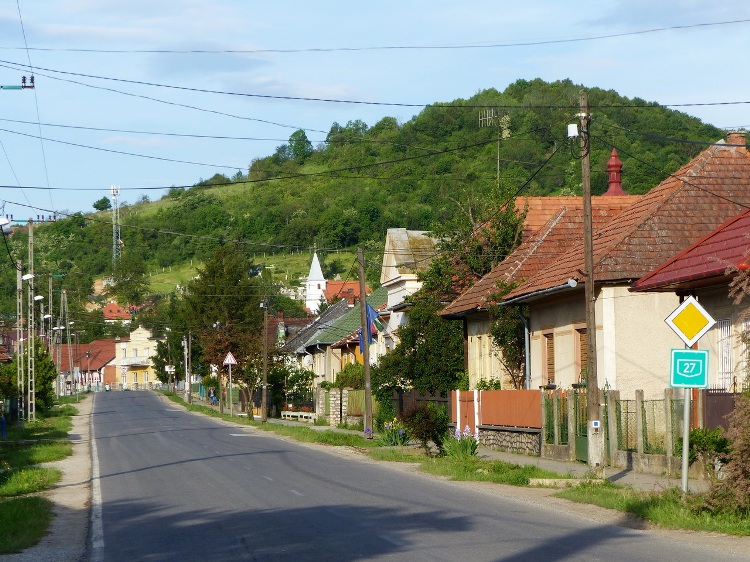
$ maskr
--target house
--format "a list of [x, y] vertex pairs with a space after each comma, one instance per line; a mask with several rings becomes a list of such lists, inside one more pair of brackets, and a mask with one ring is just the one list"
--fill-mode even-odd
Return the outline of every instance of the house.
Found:
[[109, 378], [113, 380], [115, 375], [115, 338], [96, 340], [87, 344], [62, 344], [58, 346], [54, 346], [50, 353], [59, 373], [58, 388], [61, 394], [75, 392], [75, 382], [77, 381], [81, 388], [97, 391], [104, 390], [105, 379]]
[[314, 371], [323, 380], [329, 380], [328, 374], [330, 370], [325, 350], [320, 344], [320, 334], [333, 324], [337, 320], [347, 313], [351, 308], [346, 299], [342, 299], [328, 307], [317, 317], [302, 328], [293, 336], [288, 339], [280, 349], [282, 353], [286, 353], [294, 356], [301, 367]]
[[118, 321], [126, 324], [131, 321], [132, 317], [127, 307], [121, 306], [113, 301], [107, 304], [102, 310], [105, 323], [112, 323]]
[[428, 235], [427, 231], [415, 231], [402, 228], [387, 229], [381, 274], [381, 286], [387, 288], [387, 305], [382, 315], [385, 325], [383, 336], [383, 343], [387, 351], [394, 349], [398, 342], [398, 328], [408, 321], [404, 311], [404, 299], [419, 290], [422, 284], [418, 277], [420, 273], [427, 271], [436, 252], [436, 239]]
[[[711, 233], [634, 283], [630, 290], [634, 292], [670, 292], [682, 297], [690, 295], [695, 296], [703, 307], [716, 321], [713, 327], [697, 341], [698, 348], [709, 351], [709, 367], [708, 378], [709, 386], [735, 392], [748, 385], [750, 368], [748, 339], [750, 335], [750, 323], [748, 295], [748, 277], [750, 270], [750, 209], [730, 219]], [[654, 328], [660, 332], [671, 329], [665, 324]]]
[[[645, 396], [661, 396], [669, 378], [669, 349], [681, 346], [678, 336], [661, 331], [664, 320], [678, 305], [678, 297], [674, 293], [628, 291], [634, 282], [703, 237], [750, 205], [750, 153], [745, 146], [745, 132], [731, 132], [726, 139], [710, 146], [605, 225], [594, 230], [593, 249], [598, 384], [602, 387], [619, 389], [624, 399], [642, 388]], [[584, 251], [582, 243], [577, 243], [533, 276], [507, 294], [503, 301], [504, 305], [527, 305], [529, 312], [529, 366], [531, 387], [553, 384], [559, 387], [568, 387], [584, 378], [587, 361], [584, 289]]]
[[115, 377], [110, 379], [105, 376], [105, 383], [114, 388], [125, 390], [140, 390], [153, 388], [158, 383], [151, 358], [156, 355], [156, 347], [159, 340], [153, 337], [151, 331], [140, 326], [135, 330], [131, 332], [129, 339], [116, 340], [115, 350], [116, 354], [114, 364], [118, 371]]
[[[443, 309], [439, 314], [446, 319], [463, 321], [465, 344], [465, 368], [469, 376], [470, 388], [475, 388], [479, 381], [501, 380], [504, 388], [527, 386], [531, 384], [529, 373], [510, 373], [508, 368], [503, 364], [501, 354], [494, 344], [491, 335], [492, 320], [490, 307], [498, 303], [500, 287], [511, 287], [540, 274], [553, 262], [570, 250], [583, 236], [583, 202], [581, 197], [567, 197], [529, 197], [516, 199], [516, 209], [524, 214], [522, 243], [510, 254], [481, 279]], [[603, 195], [592, 197], [592, 221], [595, 228], [601, 228], [643, 196], [624, 194], [621, 187], [621, 174], [622, 164], [614, 150], [607, 166], [610, 176], [608, 192]]]

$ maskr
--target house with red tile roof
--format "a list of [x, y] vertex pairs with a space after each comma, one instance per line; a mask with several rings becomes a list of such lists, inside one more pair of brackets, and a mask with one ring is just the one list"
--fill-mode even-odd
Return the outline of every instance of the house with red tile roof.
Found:
[[697, 347], [709, 351], [709, 387], [736, 391], [749, 384], [750, 352], [750, 307], [747, 293], [750, 289], [750, 213], [748, 209], [729, 220], [709, 234], [634, 283], [630, 292], [665, 292], [674, 293], [681, 297], [692, 295], [698, 299], [702, 307], [716, 320], [716, 325], [698, 340]]
[[75, 392], [75, 382], [82, 386], [78, 388], [89, 388], [94, 391], [104, 390], [105, 378], [105, 373], [114, 368], [115, 352], [115, 339], [108, 339], [96, 340], [88, 344], [62, 344], [59, 348], [55, 347], [51, 353], [53, 362], [57, 365], [60, 379], [58, 383], [60, 389], [66, 393]]
[[124, 323], [128, 323], [131, 321], [132, 317], [127, 307], [122, 306], [114, 302], [109, 302], [102, 310], [103, 315], [105, 322], [111, 322], [120, 321]]
[[[581, 197], [567, 197], [530, 197], [517, 199], [516, 204], [517, 211], [525, 213], [522, 242], [515, 250], [480, 280], [443, 309], [440, 313], [443, 318], [464, 321], [465, 349], [465, 364], [471, 388], [475, 388], [479, 381], [501, 380], [504, 388], [511, 388], [529, 377], [524, 373], [518, 373], [511, 377], [492, 341], [490, 333], [492, 322], [490, 307], [498, 303], [500, 286], [520, 284], [541, 274], [556, 260], [574, 247], [583, 237], [583, 201]], [[624, 194], [620, 184], [622, 164], [614, 150], [608, 167], [616, 166], [610, 175], [610, 184], [606, 195], [592, 197], [592, 221], [595, 228], [601, 228], [642, 196]]]
[[[636, 389], [643, 389], [646, 396], [661, 396], [669, 381], [671, 347], [681, 347], [681, 342], [665, 325], [664, 320], [678, 305], [680, 299], [672, 292], [633, 293], [628, 290], [633, 283], [711, 232], [727, 220], [750, 206], [750, 152], [746, 149], [745, 132], [732, 132], [726, 138], [709, 147], [603, 226], [594, 231], [593, 248], [598, 382], [602, 386], [620, 390], [624, 398], [632, 396]], [[527, 305], [529, 312], [529, 353], [527, 357], [532, 388], [550, 382], [566, 388], [585, 376], [586, 348], [584, 285], [584, 248], [581, 240], [510, 292], [503, 301], [505, 305]]]

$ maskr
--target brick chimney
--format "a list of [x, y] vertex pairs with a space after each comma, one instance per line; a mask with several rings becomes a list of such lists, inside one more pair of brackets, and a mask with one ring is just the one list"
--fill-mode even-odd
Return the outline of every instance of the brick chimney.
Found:
[[732, 145], [737, 145], [745, 147], [746, 143], [746, 129], [741, 129], [734, 131], [727, 131], [727, 144]]
[[606, 168], [608, 176], [608, 189], [604, 196], [624, 196], [628, 194], [622, 189], [621, 175], [623, 163], [619, 158], [616, 149], [613, 148], [612, 152], [607, 164]]

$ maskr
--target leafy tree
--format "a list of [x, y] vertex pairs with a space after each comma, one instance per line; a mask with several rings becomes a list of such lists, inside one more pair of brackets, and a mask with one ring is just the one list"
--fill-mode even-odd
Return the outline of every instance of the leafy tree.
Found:
[[114, 281], [108, 291], [108, 293], [122, 303], [132, 304], [136, 305], [141, 304], [147, 295], [149, 290], [149, 283], [146, 275], [147, 271], [145, 262], [141, 256], [133, 252], [125, 252], [116, 265], [116, 269], [114, 273]]
[[302, 164], [312, 155], [313, 151], [312, 143], [308, 139], [304, 130], [301, 129], [294, 132], [289, 138], [289, 142], [288, 146], [289, 150], [289, 157], [297, 161], [297, 163]]
[[110, 199], [105, 196], [100, 199], [94, 202], [92, 206], [95, 210], [99, 211], [103, 211], [110, 210], [112, 207]]

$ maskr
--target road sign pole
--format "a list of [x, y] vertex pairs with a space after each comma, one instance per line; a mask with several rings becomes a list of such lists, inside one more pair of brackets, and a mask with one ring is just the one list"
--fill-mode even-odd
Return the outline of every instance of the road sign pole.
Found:
[[232, 366], [231, 362], [228, 366], [229, 374], [229, 388], [228, 397], [229, 403], [230, 417], [234, 416], [233, 415], [233, 411], [232, 388]]
[[682, 490], [684, 494], [688, 494], [688, 478], [689, 456], [690, 419], [690, 403], [692, 388], [684, 388], [683, 434], [682, 461], [682, 467], [681, 480]]

